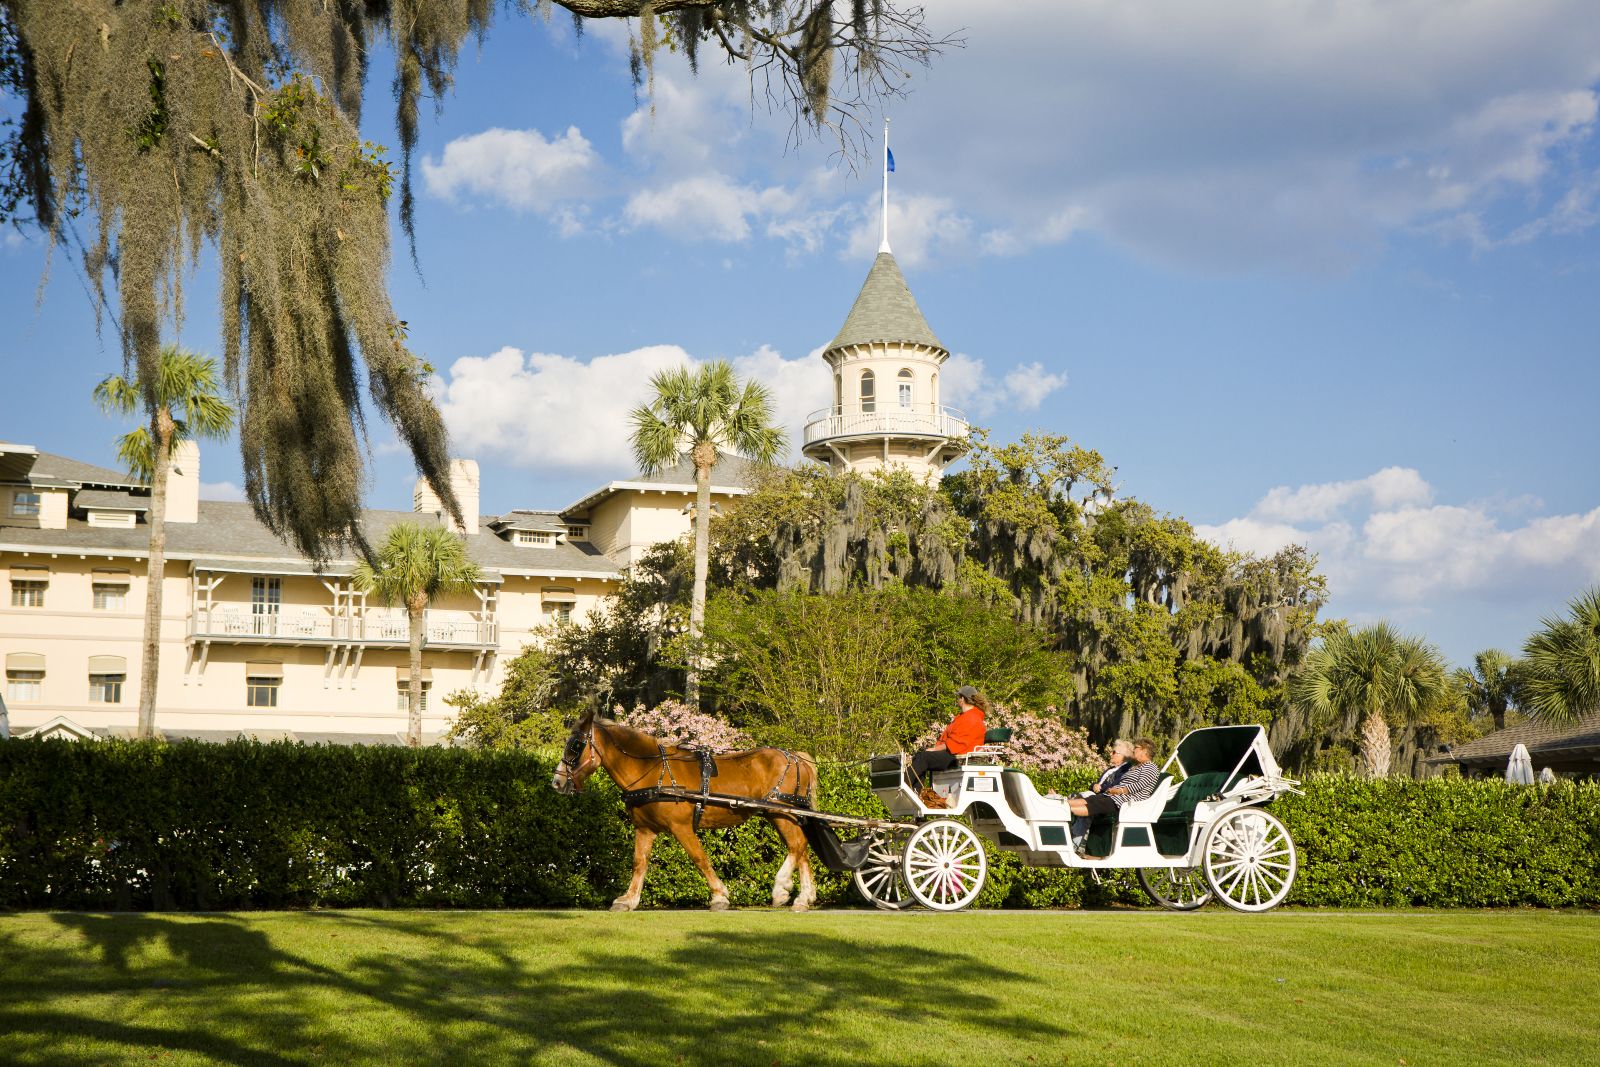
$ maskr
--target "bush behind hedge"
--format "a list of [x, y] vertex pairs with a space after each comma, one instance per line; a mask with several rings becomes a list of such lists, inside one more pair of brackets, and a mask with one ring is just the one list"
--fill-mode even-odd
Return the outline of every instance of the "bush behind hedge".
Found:
[[[629, 873], [633, 838], [618, 793], [602, 773], [576, 798], [551, 791], [552, 757], [526, 752], [312, 746], [242, 741], [228, 744], [32, 741], [0, 744], [0, 907], [86, 909], [225, 909], [370, 906], [601, 907], [623, 890]], [[1326, 775], [1308, 781], [1304, 797], [1285, 797], [1272, 808], [1288, 824], [1301, 853], [1301, 869], [1290, 903], [1343, 907], [1598, 906], [1600, 898], [1600, 786], [1516, 787], [1497, 782], [1366, 780]], [[1130, 872], [1112, 874], [1098, 884], [1076, 872], [1025, 867], [1009, 854], [993, 852], [980, 907], [1065, 907], [1146, 902]], [[763, 820], [705, 834], [702, 839], [736, 906], [766, 905], [783, 848]], [[676, 843], [658, 843], [643, 898], [647, 906], [701, 906], [708, 900], [705, 883]], [[842, 814], [883, 815], [859, 767], [823, 767], [818, 807]], [[820, 900], [826, 904], [856, 903], [846, 876], [819, 872]], [[1041, 788], [1081, 789], [1082, 775], [1034, 774]]]

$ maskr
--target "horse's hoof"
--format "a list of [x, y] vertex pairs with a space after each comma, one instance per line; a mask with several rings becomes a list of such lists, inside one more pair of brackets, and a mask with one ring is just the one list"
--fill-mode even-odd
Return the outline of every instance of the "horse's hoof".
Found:
[[709, 910], [715, 912], [720, 912], [730, 910], [731, 904], [725, 900], [712, 901], [709, 906]]
[[806, 912], [810, 910], [810, 905], [798, 901], [792, 905], [791, 910], [796, 913]]
[[635, 905], [623, 900], [617, 900], [611, 906], [610, 911], [615, 912], [630, 912], [635, 909]]

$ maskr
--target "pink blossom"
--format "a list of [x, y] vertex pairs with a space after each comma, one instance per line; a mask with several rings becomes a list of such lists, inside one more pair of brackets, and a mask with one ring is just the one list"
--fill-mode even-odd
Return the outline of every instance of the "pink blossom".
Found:
[[[985, 721], [989, 729], [1004, 727], [1013, 730], [1012, 740], [1001, 746], [1000, 762], [1023, 770], [1042, 771], [1085, 769], [1099, 773], [1109, 762], [1094, 750], [1083, 728], [1073, 729], [1056, 719], [1021, 710], [1013, 710], [1003, 705], [996, 705]], [[934, 724], [912, 746], [913, 750], [926, 748], [938, 741], [943, 724]]]
[[619, 718], [624, 724], [652, 735], [665, 743], [727, 751], [750, 748], [753, 744], [747, 736], [722, 719], [692, 709], [682, 701], [668, 700], [653, 708], [638, 707]]

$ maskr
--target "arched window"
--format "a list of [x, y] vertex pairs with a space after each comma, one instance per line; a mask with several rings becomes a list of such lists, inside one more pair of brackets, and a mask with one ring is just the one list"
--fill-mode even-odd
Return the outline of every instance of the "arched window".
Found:
[[938, 382], [938, 375], [935, 371], [931, 377], [931, 392], [930, 403], [936, 407], [939, 403]]
[[913, 372], [908, 368], [902, 368], [898, 373], [898, 395], [899, 407], [903, 410], [910, 410], [913, 405]]
[[875, 376], [871, 370], [862, 371], [860, 382], [860, 392], [861, 412], [866, 413], [875, 413]]
[[834, 414], [842, 414], [842, 374], [835, 373], [835, 391]]

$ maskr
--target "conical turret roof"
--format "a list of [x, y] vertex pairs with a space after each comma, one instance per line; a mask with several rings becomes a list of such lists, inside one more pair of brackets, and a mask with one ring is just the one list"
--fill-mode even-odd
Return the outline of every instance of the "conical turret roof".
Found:
[[842, 328], [831, 343], [829, 349], [876, 342], [894, 342], [924, 345], [940, 349], [945, 348], [928, 325], [905, 281], [892, 254], [880, 251]]

